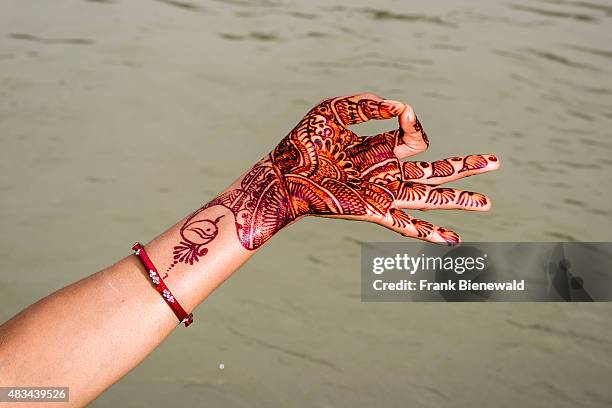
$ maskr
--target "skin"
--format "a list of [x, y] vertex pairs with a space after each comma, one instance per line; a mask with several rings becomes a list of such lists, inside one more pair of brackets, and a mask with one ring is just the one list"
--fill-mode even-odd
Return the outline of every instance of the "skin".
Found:
[[[374, 222], [406, 236], [437, 243], [455, 245], [461, 240], [455, 232], [409, 215], [402, 210], [456, 209], [487, 212], [491, 204], [486, 195], [439, 186], [451, 181], [497, 169], [500, 163], [494, 155], [482, 154], [449, 158], [433, 162], [401, 161], [427, 149], [429, 141], [412, 108], [404, 103], [383, 99], [370, 93], [353, 96], [327, 99], [315, 106], [273, 150], [218, 196], [147, 244], [146, 250], [176, 298], [187, 311], [191, 311], [256, 252], [266, 242], [286, 226], [306, 216], [319, 216]], [[132, 255], [103, 270], [52, 294], [25, 309], [0, 327], [0, 386], [69, 386], [71, 400], [68, 406], [84, 406], [136, 366], [164, 340], [178, 324], [178, 320], [153, 287], [138, 259]], [[398, 117], [399, 129], [368, 137], [356, 135], [347, 126], [373, 119], [386, 119]]]

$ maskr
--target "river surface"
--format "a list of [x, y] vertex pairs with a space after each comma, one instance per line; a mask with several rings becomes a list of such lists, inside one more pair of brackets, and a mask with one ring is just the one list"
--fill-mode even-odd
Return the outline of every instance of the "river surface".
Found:
[[[0, 6], [0, 321], [37, 299], [128, 254], [132, 241], [146, 241], [215, 195], [274, 146], [314, 103], [325, 97], [369, 91], [413, 104], [430, 137], [431, 147], [421, 158], [430, 159], [469, 153], [496, 153], [503, 163], [500, 171], [455, 183], [460, 187], [488, 193], [494, 204], [491, 213], [428, 212], [423, 218], [454, 227], [467, 241], [610, 241], [612, 237], [612, 3], [601, 0], [409, 1], [153, 0], [38, 1], [6, 0]], [[280, 234], [198, 309], [196, 325], [178, 331], [138, 368], [93, 403], [93, 407], [208, 406], [401, 407], [514, 406], [612, 406], [612, 336], [611, 305], [360, 303], [360, 242], [403, 240], [375, 225], [308, 218]], [[359, 126], [364, 135], [395, 126], [392, 121]]]

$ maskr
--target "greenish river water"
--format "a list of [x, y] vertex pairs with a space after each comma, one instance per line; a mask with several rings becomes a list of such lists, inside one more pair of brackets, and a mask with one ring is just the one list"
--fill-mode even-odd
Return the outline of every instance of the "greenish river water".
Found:
[[[423, 160], [470, 153], [496, 153], [503, 163], [500, 171], [455, 183], [460, 187], [484, 192], [494, 199], [492, 213], [427, 212], [423, 218], [454, 227], [467, 241], [611, 241], [612, 107], [612, 4], [603, 0], [409, 1], [171, 0], [117, 0], [33, 2], [6, 0], [0, 6], [0, 322], [41, 297], [128, 254], [133, 240], [146, 241], [215, 195], [274, 146], [314, 103], [325, 97], [369, 91], [414, 105], [432, 143]], [[206, 406], [403, 407], [514, 406], [597, 407], [611, 406], [612, 334], [611, 305], [360, 303], [359, 242], [398, 241], [402, 238], [373, 225], [310, 218], [281, 233], [197, 310], [197, 322], [187, 330], [179, 330], [150, 358], [91, 405], [95, 407]], [[365, 134], [395, 126], [391, 122], [364, 125], [358, 129]]]

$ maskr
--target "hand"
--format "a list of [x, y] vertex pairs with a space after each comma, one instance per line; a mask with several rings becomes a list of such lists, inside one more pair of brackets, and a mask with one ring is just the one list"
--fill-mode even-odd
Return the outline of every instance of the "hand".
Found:
[[[286, 192], [290, 198], [294, 217], [309, 215], [353, 219], [375, 222], [407, 236], [434, 242], [456, 244], [461, 240], [455, 232], [412, 217], [400, 210], [457, 209], [483, 211], [490, 210], [490, 200], [482, 194], [435, 186], [464, 177], [493, 170], [499, 167], [498, 159], [492, 155], [472, 155], [465, 157], [455, 157], [434, 162], [403, 162], [399, 160], [425, 151], [429, 143], [426, 135], [412, 108], [400, 102], [385, 100], [373, 94], [361, 94], [355, 96], [327, 99], [312, 109], [271, 154], [271, 163], [281, 175]], [[399, 116], [399, 129], [369, 137], [359, 136], [345, 127], [373, 119], [386, 119]]]
[[[348, 97], [330, 98], [315, 106], [278, 145], [270, 154], [256, 164], [241, 180], [236, 188], [229, 189], [189, 217], [181, 228], [182, 242], [174, 248], [175, 260], [190, 263], [207, 253], [205, 246], [218, 235], [217, 223], [221, 217], [214, 219], [200, 219], [199, 212], [217, 205], [225, 207], [233, 213], [238, 236], [243, 246], [250, 250], [256, 249], [284, 226], [302, 217], [310, 215], [368, 221], [376, 223], [407, 236], [432, 242], [454, 245], [460, 242], [459, 235], [453, 231], [410, 216], [401, 210], [457, 209], [479, 211], [490, 210], [490, 200], [483, 194], [438, 186], [457, 179], [497, 169], [500, 165], [495, 155], [481, 154], [450, 158], [431, 162], [399, 161], [427, 150], [429, 141], [412, 108], [400, 102], [382, 99], [375, 95], [366, 93]], [[346, 127], [373, 119], [386, 119], [399, 117], [399, 129], [368, 137], [359, 136]]]

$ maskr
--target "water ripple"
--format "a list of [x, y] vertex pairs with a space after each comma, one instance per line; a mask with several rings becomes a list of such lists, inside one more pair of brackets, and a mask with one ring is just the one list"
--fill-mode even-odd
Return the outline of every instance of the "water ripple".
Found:
[[382, 9], [372, 9], [369, 8], [360, 10], [364, 13], [370, 16], [371, 19], [384, 21], [387, 20], [397, 20], [415, 22], [420, 22], [434, 24], [448, 27], [457, 28], [457, 25], [446, 21], [440, 17], [421, 14], [407, 14], [397, 13]]
[[594, 67], [586, 64], [575, 62], [566, 57], [553, 53], [549, 51], [543, 51], [535, 49], [530, 48], [526, 51], [540, 58], [544, 59], [565, 65], [570, 67], [583, 69], [594, 70], [598, 70]]
[[535, 7], [516, 4], [509, 5], [510, 7], [516, 10], [528, 12], [548, 17], [563, 18], [568, 18], [580, 21], [590, 22], [596, 20], [595, 18], [589, 15], [585, 14], [576, 13], [545, 9]]
[[89, 39], [77, 38], [45, 38], [26, 33], [11, 33], [7, 36], [13, 39], [30, 41], [45, 44], [61, 44], [84, 45], [90, 45], [94, 43], [94, 41]]

